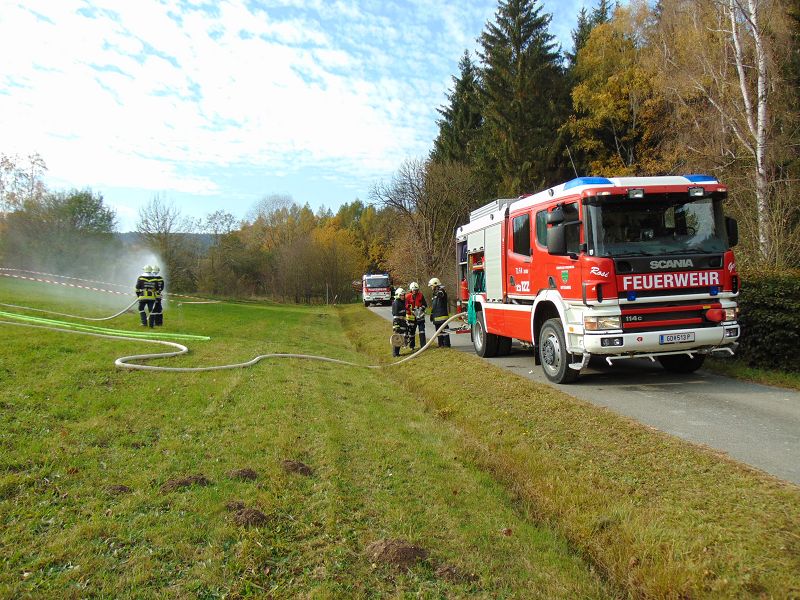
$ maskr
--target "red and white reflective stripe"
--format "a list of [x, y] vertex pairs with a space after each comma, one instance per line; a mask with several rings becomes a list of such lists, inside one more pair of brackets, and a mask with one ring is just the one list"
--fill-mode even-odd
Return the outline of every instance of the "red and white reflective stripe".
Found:
[[62, 282], [45, 279], [34, 277], [29, 277], [7, 273], [0, 273], [0, 275], [7, 277], [50, 284], [60, 285], [64, 287], [68, 287], [88, 290], [126, 296], [132, 295], [131, 294], [114, 290], [109, 290], [95, 287], [85, 286], [78, 284], [66, 282]]
[[[97, 283], [108, 286], [121, 288], [127, 290], [132, 290], [131, 286], [113, 283], [67, 276], [10, 268], [0, 267], [0, 271], [12, 271], [18, 273], [25, 273], [75, 281], [81, 281], [85, 283]], [[122, 295], [128, 295], [134, 292], [122, 292], [56, 281], [8, 274], [0, 272], [0, 275], [22, 279], [71, 287]], [[197, 297], [188, 295], [173, 293], [169, 293], [168, 296], [201, 300], [205, 301], [208, 298]]]
[[35, 275], [39, 275], [47, 277], [55, 277], [61, 279], [80, 281], [87, 283], [95, 283], [113, 287], [117, 287], [125, 289], [128, 289], [129, 286], [96, 280], [92, 280], [49, 273], [17, 269], [0, 267], [0, 271], [11, 271], [19, 273], [26, 273]]

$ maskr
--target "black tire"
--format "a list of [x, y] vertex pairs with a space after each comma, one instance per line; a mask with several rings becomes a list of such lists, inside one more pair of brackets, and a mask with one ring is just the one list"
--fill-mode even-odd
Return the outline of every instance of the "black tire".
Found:
[[511, 353], [512, 342], [512, 338], [500, 336], [498, 336], [498, 347], [497, 356], [506, 356]]
[[669, 355], [657, 357], [660, 363], [665, 370], [674, 373], [681, 373], [683, 374], [692, 373], [699, 369], [704, 363], [706, 356], [702, 354], [695, 354], [691, 357], [684, 354]]
[[572, 356], [568, 351], [560, 319], [554, 318], [546, 321], [540, 330], [537, 347], [543, 371], [546, 378], [553, 383], [566, 384], [576, 381], [579, 375], [579, 371], [569, 368]]
[[369, 306], [369, 302], [368, 301], [364, 301], [364, 306], [367, 307]]
[[478, 312], [475, 324], [472, 327], [472, 333], [473, 345], [477, 355], [483, 358], [488, 358], [496, 356], [498, 351], [498, 335], [487, 333], [486, 331], [483, 313]]

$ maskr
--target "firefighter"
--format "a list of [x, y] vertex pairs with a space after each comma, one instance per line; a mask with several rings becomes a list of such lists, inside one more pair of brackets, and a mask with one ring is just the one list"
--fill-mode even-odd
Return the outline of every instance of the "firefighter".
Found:
[[153, 321], [152, 325], [159, 326], [163, 326], [163, 316], [162, 299], [164, 287], [164, 280], [162, 276], [160, 276], [160, 269], [156, 264], [151, 267], [151, 274], [155, 283], [155, 301], [153, 309], [150, 316]]
[[419, 291], [419, 286], [416, 282], [412, 282], [408, 285], [410, 291], [406, 294], [405, 299], [406, 316], [407, 326], [410, 331], [410, 346], [412, 350], [415, 348], [414, 336], [417, 329], [419, 330], [420, 348], [424, 347], [426, 343], [425, 322], [424, 310], [428, 307], [424, 295]]
[[[404, 288], [400, 287], [395, 290], [394, 299], [392, 305], [391, 311], [393, 319], [392, 322], [392, 328], [394, 333], [401, 335], [405, 334], [407, 325], [406, 321], [405, 296]], [[393, 346], [393, 357], [400, 357], [400, 346]]]
[[136, 294], [139, 299], [138, 308], [142, 326], [154, 327], [154, 317], [153, 313], [156, 299], [156, 281], [152, 273], [153, 267], [149, 265], [144, 265], [142, 274], [138, 278], [135, 286]]
[[[435, 277], [430, 279], [428, 286], [432, 289], [431, 312], [430, 319], [434, 326], [435, 331], [439, 329], [449, 318], [448, 298], [444, 286], [438, 278]], [[451, 347], [450, 338], [449, 333], [446, 333], [447, 327], [437, 336], [437, 342], [439, 347]]]

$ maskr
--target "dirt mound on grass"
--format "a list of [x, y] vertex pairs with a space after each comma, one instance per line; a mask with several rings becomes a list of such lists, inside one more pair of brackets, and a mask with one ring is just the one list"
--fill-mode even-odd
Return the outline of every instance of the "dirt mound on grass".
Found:
[[120, 485], [111, 485], [106, 488], [107, 493], [114, 495], [120, 495], [130, 493], [133, 491], [129, 486], [118, 484]]
[[237, 510], [234, 516], [234, 522], [238, 525], [245, 527], [257, 527], [266, 524], [268, 520], [267, 516], [259, 510], [251, 508], [242, 508]]
[[245, 502], [238, 500], [229, 500], [225, 505], [226, 510], [230, 512], [235, 512], [241, 510], [245, 508]]
[[195, 485], [200, 486], [206, 486], [211, 485], [212, 482], [202, 474], [196, 474], [179, 478], [171, 479], [163, 484], [160, 489], [161, 493], [167, 493]]
[[409, 569], [419, 561], [423, 561], [428, 557], [428, 552], [424, 548], [411, 544], [405, 540], [399, 539], [383, 539], [370, 543], [366, 549], [366, 553], [370, 560], [374, 562], [379, 562], [402, 568]]
[[281, 466], [285, 472], [290, 473], [295, 473], [306, 476], [313, 476], [313, 471], [311, 467], [299, 461], [286, 459], [281, 462]]
[[250, 468], [244, 468], [240, 469], [235, 469], [228, 472], [227, 475], [229, 478], [236, 479], [247, 480], [251, 481], [257, 479], [258, 475], [256, 471]]

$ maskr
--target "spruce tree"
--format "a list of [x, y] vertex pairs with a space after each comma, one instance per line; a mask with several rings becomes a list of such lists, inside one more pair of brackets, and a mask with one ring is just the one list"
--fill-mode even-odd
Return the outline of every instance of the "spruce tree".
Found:
[[600, 0], [598, 6], [592, 11], [590, 20], [591, 24], [590, 28], [602, 24], [607, 23], [611, 18], [613, 12], [611, 3], [607, 0]]
[[443, 118], [438, 121], [439, 133], [434, 143], [434, 148], [431, 154], [432, 160], [469, 163], [471, 155], [474, 151], [473, 142], [482, 122], [480, 105], [478, 71], [466, 50], [459, 63], [459, 77], [453, 77], [454, 87], [447, 95], [450, 104], [437, 109]]
[[557, 150], [554, 144], [563, 115], [565, 102], [563, 75], [557, 46], [548, 30], [552, 15], [542, 13], [538, 0], [501, 0], [494, 21], [487, 24], [480, 37], [482, 69], [482, 95], [484, 103], [484, 123], [481, 134], [482, 153], [479, 169], [485, 188], [494, 189], [498, 195], [515, 195], [540, 188], [555, 178], [558, 171], [554, 164]]
[[566, 53], [570, 70], [573, 69], [577, 59], [577, 55], [580, 50], [585, 44], [591, 32], [593, 24], [589, 17], [585, 7], [581, 7], [578, 16], [576, 28], [571, 33], [573, 44], [573, 51]]

